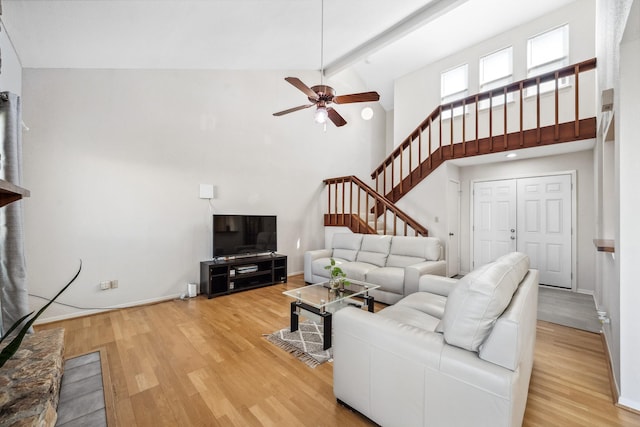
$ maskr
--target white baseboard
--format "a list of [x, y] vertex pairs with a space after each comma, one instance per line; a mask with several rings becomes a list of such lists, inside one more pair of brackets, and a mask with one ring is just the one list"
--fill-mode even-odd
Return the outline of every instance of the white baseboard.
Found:
[[122, 308], [127, 308], [171, 300], [179, 298], [183, 294], [176, 294], [174, 295], [170, 295], [132, 302], [105, 307], [104, 309], [99, 309], [85, 310], [52, 317], [40, 317], [33, 325], [38, 325], [51, 323], [63, 320], [71, 319], [109, 311]]

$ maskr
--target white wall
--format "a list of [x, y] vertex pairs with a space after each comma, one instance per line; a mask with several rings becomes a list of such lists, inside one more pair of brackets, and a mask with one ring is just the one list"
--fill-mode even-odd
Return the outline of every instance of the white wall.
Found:
[[[325, 199], [320, 197], [323, 178], [354, 174], [365, 178], [382, 159], [385, 141], [385, 120], [383, 108], [377, 108], [374, 120], [362, 121], [359, 107], [346, 105], [337, 108], [349, 123], [340, 129], [329, 125], [325, 131], [313, 122], [311, 109], [276, 118], [271, 113], [304, 103], [304, 95], [283, 80], [286, 75], [299, 76], [303, 81], [314, 82], [318, 73], [273, 71], [169, 71], [26, 69], [24, 73], [23, 105], [24, 119], [32, 129], [24, 134], [24, 185], [32, 191], [25, 204], [26, 252], [30, 292], [49, 297], [72, 275], [80, 257], [84, 264], [79, 280], [60, 299], [82, 308], [127, 305], [170, 297], [184, 292], [188, 282], [199, 281], [199, 262], [211, 258], [211, 212], [278, 215], [278, 251], [289, 256], [289, 273], [303, 271], [303, 251], [324, 246], [322, 221]], [[56, 306], [45, 312], [44, 321], [87, 311]], [[198, 198], [200, 183], [216, 185], [216, 196], [210, 209], [208, 201]], [[119, 289], [99, 291], [99, 281], [119, 279]], [[347, 93], [353, 89], [343, 81], [333, 82], [338, 92]], [[33, 299], [34, 307], [42, 303]]]
[[398, 146], [440, 103], [440, 73], [465, 63], [469, 63], [469, 95], [479, 93], [478, 70], [479, 58], [483, 56], [509, 46], [513, 46], [514, 74], [514, 82], [526, 78], [526, 46], [528, 38], [558, 26], [568, 23], [570, 27], [570, 64], [593, 58], [595, 54], [594, 37], [595, 15], [595, 0], [579, 0], [549, 14], [497, 36], [481, 42], [399, 79], [395, 82], [394, 97], [394, 144]]
[[22, 68], [19, 59], [4, 27], [4, 24], [0, 18], [0, 53], [2, 62], [0, 69], [0, 91], [8, 91], [20, 95], [22, 94]]
[[637, 281], [638, 274], [637, 265], [640, 254], [640, 229], [638, 225], [637, 216], [640, 209], [640, 195], [637, 188], [640, 177], [638, 166], [640, 151], [638, 144], [638, 113], [640, 94], [640, 82], [638, 78], [640, 74], [640, 3], [636, 0], [632, 5], [620, 45], [619, 82], [619, 101], [616, 107], [616, 129], [618, 154], [616, 158], [619, 188], [619, 227], [616, 234], [616, 241], [619, 248], [618, 258], [619, 263], [620, 299], [620, 392], [619, 403], [640, 411], [640, 341], [638, 337], [640, 290]]
[[[598, 135], [598, 147], [600, 152], [611, 151], [611, 145], [615, 152], [613, 157], [604, 155], [596, 157], [596, 184], [598, 224], [598, 237], [615, 238], [615, 252], [613, 256], [600, 252], [596, 258], [596, 301], [598, 308], [607, 312], [611, 322], [602, 326], [610, 356], [616, 386], [621, 404], [640, 411], [640, 373], [637, 362], [640, 358], [640, 342], [637, 337], [640, 297], [638, 290], [636, 265], [639, 251], [640, 230], [636, 220], [638, 205], [637, 183], [639, 179], [637, 164], [639, 153], [637, 147], [637, 113], [639, 106], [640, 89], [637, 84], [640, 23], [640, 7], [637, 0], [597, 0], [597, 49], [599, 94], [602, 90], [614, 88], [615, 137], [613, 141], [605, 142], [601, 131]], [[610, 121], [612, 113], [600, 113], [598, 127], [602, 130]], [[614, 194], [604, 189], [612, 187], [607, 181], [613, 177]], [[612, 162], [614, 169], [614, 174], [606, 173]], [[614, 236], [607, 235], [613, 230]]]

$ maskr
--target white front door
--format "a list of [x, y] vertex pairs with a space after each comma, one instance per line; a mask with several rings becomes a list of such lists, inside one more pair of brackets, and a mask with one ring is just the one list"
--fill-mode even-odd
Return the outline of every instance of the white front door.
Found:
[[571, 271], [572, 267], [571, 250], [571, 175], [557, 175], [556, 176], [538, 177], [517, 180], [518, 211], [517, 216], [518, 227], [517, 242], [517, 250], [529, 255], [531, 268], [539, 269], [540, 283], [566, 288], [571, 288]]
[[474, 252], [472, 269], [493, 261], [507, 252], [518, 251], [528, 254], [531, 267], [540, 271], [540, 283], [565, 288], [572, 288], [572, 201], [571, 174], [480, 182], [474, 183], [473, 206], [473, 232]]
[[473, 227], [474, 239], [474, 263], [472, 267], [475, 268], [493, 261], [502, 255], [516, 250], [516, 180], [500, 180], [494, 181], [479, 182], [474, 184], [474, 223]]
[[450, 180], [448, 182], [447, 203], [448, 227], [447, 258], [447, 276], [453, 277], [459, 274], [459, 265], [460, 259], [459, 255], [460, 241], [459, 231], [460, 221], [460, 184], [458, 181]]

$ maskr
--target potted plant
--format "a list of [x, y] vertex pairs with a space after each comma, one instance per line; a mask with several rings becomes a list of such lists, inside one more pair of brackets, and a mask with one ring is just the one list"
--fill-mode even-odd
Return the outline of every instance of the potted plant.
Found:
[[341, 288], [345, 286], [349, 286], [350, 282], [346, 278], [346, 273], [338, 266], [333, 258], [330, 258], [330, 264], [324, 267], [324, 268], [330, 272], [330, 277], [329, 284], [332, 289], [336, 289]]

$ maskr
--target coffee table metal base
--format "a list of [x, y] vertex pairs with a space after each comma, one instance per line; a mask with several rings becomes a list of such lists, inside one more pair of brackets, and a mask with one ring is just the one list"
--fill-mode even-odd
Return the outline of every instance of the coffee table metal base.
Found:
[[[293, 301], [290, 306], [291, 312], [290, 327], [290, 331], [294, 332], [298, 330], [299, 324], [300, 309], [306, 310], [319, 316], [322, 318], [323, 326], [323, 350], [326, 350], [331, 347], [332, 343], [331, 335], [332, 327], [332, 313], [315, 307], [300, 301]], [[374, 297], [367, 295], [363, 297], [365, 306], [366, 306], [369, 312], [374, 312]]]

